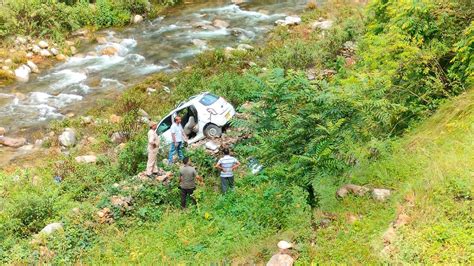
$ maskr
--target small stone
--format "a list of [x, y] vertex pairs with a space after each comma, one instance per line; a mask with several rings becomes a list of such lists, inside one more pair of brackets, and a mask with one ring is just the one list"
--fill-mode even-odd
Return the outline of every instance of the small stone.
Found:
[[83, 37], [87, 35], [88, 33], [89, 35], [89, 31], [86, 29], [80, 29], [78, 30], [77, 30], [71, 33], [72, 36], [75, 37]]
[[76, 44], [72, 41], [65, 41], [65, 44], [68, 46], [73, 46]]
[[31, 69], [26, 65], [22, 65], [14, 71], [17, 81], [22, 82], [27, 82], [29, 79], [29, 74], [31, 73]]
[[6, 65], [11, 65], [13, 62], [13, 60], [9, 58], [5, 60], [4, 63]]
[[122, 132], [114, 132], [111, 137], [111, 142], [115, 144], [119, 144], [125, 142], [126, 140], [126, 134], [125, 134]]
[[86, 117], [81, 117], [82, 123], [88, 125], [86, 124], [90, 124], [94, 121], [93, 120], [91, 116], [84, 116]]
[[231, 0], [232, 3], [238, 5], [245, 3], [247, 0]]
[[2, 70], [8, 71], [9, 69], [10, 71], [10, 67], [8, 66], [2, 66]]
[[76, 135], [73, 129], [70, 128], [66, 128], [65, 130], [58, 138], [59, 141], [62, 146], [69, 147], [74, 146], [76, 143]]
[[68, 118], [71, 118], [75, 116], [75, 113], [70, 112], [66, 114], [67, 119]]
[[38, 42], [38, 46], [43, 49], [49, 48], [47, 47], [49, 46], [48, 43], [46, 41], [42, 40], [43, 41]]
[[147, 94], [149, 95], [157, 91], [156, 90], [156, 89], [150, 87], [146, 89]]
[[0, 136], [4, 136], [6, 132], [5, 128], [4, 127], [0, 127]]
[[55, 56], [59, 54], [59, 51], [55, 48], [51, 48], [50, 50], [51, 54]]
[[214, 26], [218, 28], [225, 29], [223, 28], [228, 28], [230, 24], [226, 21], [218, 19], [215, 19], [213, 22], [213, 26]]
[[219, 149], [219, 145], [216, 144], [216, 143], [212, 141], [209, 141], [205, 143], [205, 147], [210, 150], [213, 151], [217, 151]]
[[275, 23], [276, 25], [289, 26], [299, 25], [301, 22], [302, 21], [300, 17], [296, 16], [287, 16], [283, 21], [282, 19], [275, 21]]
[[30, 68], [33, 73], [38, 73], [40, 72], [38, 66], [33, 62], [29, 60], [27, 62], [28, 67]]
[[333, 23], [333, 21], [329, 20], [325, 20], [323, 21], [317, 21], [312, 23], [311, 25], [311, 29], [314, 30], [319, 29], [323, 30], [327, 30], [331, 28]]
[[33, 53], [38, 54], [40, 53], [42, 49], [37, 45], [33, 45], [32, 50]]
[[380, 201], [384, 201], [390, 196], [391, 192], [390, 190], [386, 189], [373, 189], [372, 195], [374, 199]]
[[40, 231], [40, 233], [44, 234], [49, 235], [53, 233], [58, 230], [62, 230], [63, 228], [63, 227], [62, 223], [56, 222], [57, 223], [53, 223], [49, 224]]
[[410, 217], [407, 215], [403, 213], [402, 213], [398, 215], [397, 219], [394, 224], [394, 227], [397, 228], [398, 228], [405, 225], [409, 223]]
[[62, 61], [66, 60], [66, 56], [63, 54], [58, 54], [57, 56], [56, 54], [56, 59], [60, 61]]
[[20, 44], [26, 44], [28, 42], [26, 38], [21, 36], [18, 36], [15, 41], [15, 43]]
[[344, 198], [347, 194], [351, 193], [359, 196], [363, 196], [365, 194], [369, 191], [369, 189], [365, 187], [352, 184], [348, 184], [341, 187], [341, 188], [337, 190], [336, 195], [339, 197]]
[[254, 50], [254, 47], [248, 44], [239, 44], [237, 47], [238, 50], [245, 50], [243, 51], [250, 50]]
[[35, 55], [31, 52], [28, 52], [26, 55], [26, 58], [30, 59], [34, 57], [32, 56]]
[[97, 53], [93, 51], [91, 51], [87, 53], [86, 56], [96, 57], [97, 55]]
[[72, 55], [76, 54], [77, 52], [77, 48], [73, 46], [71, 46], [70, 49]]
[[85, 155], [83, 156], [79, 156], [75, 158], [76, 162], [79, 163], [96, 163], [97, 161], [97, 157], [94, 155]]
[[385, 244], [392, 244], [396, 237], [396, 233], [394, 228], [391, 225], [385, 232], [383, 236], [383, 240]]
[[39, 55], [44, 57], [48, 57], [52, 56], [51, 52], [46, 49], [42, 49], [39, 53]]
[[135, 15], [133, 18], [133, 23], [136, 24], [141, 23], [143, 21], [143, 17], [140, 15]]
[[18, 148], [26, 144], [26, 139], [24, 138], [13, 138], [1, 136], [0, 139], [0, 144], [6, 146], [16, 148]]

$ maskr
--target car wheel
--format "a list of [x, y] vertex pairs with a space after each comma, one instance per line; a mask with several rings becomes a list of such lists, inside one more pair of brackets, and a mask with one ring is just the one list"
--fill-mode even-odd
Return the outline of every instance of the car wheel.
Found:
[[213, 138], [220, 137], [222, 134], [222, 128], [219, 127], [213, 124], [208, 124], [204, 130], [204, 135], [209, 138]]

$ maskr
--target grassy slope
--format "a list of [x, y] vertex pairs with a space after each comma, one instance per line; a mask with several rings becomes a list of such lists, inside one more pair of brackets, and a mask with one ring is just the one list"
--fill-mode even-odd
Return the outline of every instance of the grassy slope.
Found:
[[[326, 206], [322, 206], [323, 210], [335, 213], [337, 218], [326, 228], [317, 231], [317, 245], [316, 260], [325, 263], [337, 261], [348, 263], [373, 263], [385, 260], [390, 262], [449, 263], [474, 263], [473, 236], [473, 210], [472, 199], [474, 184], [474, 92], [472, 89], [443, 106], [435, 115], [405, 137], [394, 144], [392, 153], [375, 163], [365, 163], [351, 173], [354, 183], [393, 189], [394, 194], [391, 199], [384, 203], [377, 203], [369, 197], [358, 198], [350, 197]], [[392, 245], [383, 252], [384, 246], [383, 236], [389, 225], [401, 213], [409, 215], [408, 223], [398, 228]], [[361, 217], [351, 224], [347, 218], [352, 214]]]
[[[110, 228], [98, 246], [85, 256], [85, 263], [142, 263], [187, 261], [198, 262], [222, 261], [226, 258], [242, 262], [265, 261], [274, 249], [273, 245], [279, 238], [296, 239], [302, 235], [315, 235], [315, 245], [299, 243], [300, 261], [316, 261], [322, 263], [342, 262], [346, 263], [415, 262], [426, 263], [473, 262], [472, 237], [472, 202], [474, 147], [474, 89], [445, 104], [435, 115], [405, 137], [394, 143], [390, 153], [384, 154], [382, 159], [374, 163], [366, 162], [352, 172], [353, 183], [377, 187], [390, 188], [395, 194], [385, 203], [376, 202], [368, 196], [360, 198], [349, 197], [339, 201], [334, 198], [314, 214], [316, 220], [324, 216], [331, 216], [333, 220], [328, 227], [317, 229], [315, 233], [307, 225], [304, 232], [295, 224], [296, 233], [290, 230], [276, 235], [261, 233], [257, 237], [249, 234], [236, 233], [238, 221], [231, 221], [226, 227], [216, 218], [217, 225], [202, 217], [206, 212], [194, 211], [190, 212], [172, 211], [163, 215], [163, 219], [157, 224], [136, 225], [127, 232], [119, 233]], [[389, 248], [384, 249], [383, 234], [400, 213], [409, 215], [408, 223], [396, 229], [396, 236]], [[201, 205], [211, 205], [223, 199], [217, 196], [203, 201]], [[230, 236], [238, 235], [240, 239], [227, 239], [221, 230], [228, 231]], [[359, 216], [358, 220], [352, 223], [347, 219], [351, 215]], [[189, 249], [196, 249], [194, 258], [189, 258]], [[205, 249], [201, 250], [200, 243], [204, 243]]]

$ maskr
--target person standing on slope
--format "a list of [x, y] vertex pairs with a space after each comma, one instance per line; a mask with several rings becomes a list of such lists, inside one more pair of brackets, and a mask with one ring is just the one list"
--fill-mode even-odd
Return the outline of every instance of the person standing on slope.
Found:
[[146, 171], [146, 175], [151, 178], [153, 174], [157, 174], [158, 173], [158, 169], [156, 163], [158, 150], [160, 143], [159, 137], [156, 133], [157, 123], [153, 122], [150, 122], [150, 129], [148, 132], [148, 146], [147, 144], [148, 158]]
[[180, 175], [179, 179], [180, 183], [181, 197], [181, 208], [184, 209], [186, 208], [186, 203], [188, 195], [190, 197], [193, 204], [196, 204], [196, 201], [192, 195], [196, 187], [196, 180], [201, 183], [203, 182], [202, 178], [198, 176], [195, 168], [191, 166], [191, 163], [189, 157], [185, 157], [183, 160], [183, 166], [179, 169]]
[[235, 158], [231, 156], [230, 157], [230, 152], [228, 148], [224, 148], [223, 153], [224, 153], [224, 157], [223, 157], [219, 160], [215, 166], [217, 168], [221, 171], [220, 175], [221, 179], [222, 192], [225, 193], [227, 192], [228, 188], [233, 189], [234, 185], [234, 177], [233, 172], [240, 164], [240, 162]]
[[176, 122], [172, 124], [171, 129], [172, 142], [170, 146], [170, 149], [168, 159], [170, 165], [173, 164], [173, 155], [177, 152], [180, 160], [184, 159], [183, 151], [182, 151], [184, 140], [187, 140], [187, 136], [184, 133], [183, 128], [181, 124], [181, 117], [177, 116], [176, 116], [174, 120]]

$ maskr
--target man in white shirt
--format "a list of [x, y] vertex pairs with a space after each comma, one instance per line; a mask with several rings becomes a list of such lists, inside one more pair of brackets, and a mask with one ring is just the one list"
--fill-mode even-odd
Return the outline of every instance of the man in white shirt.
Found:
[[170, 130], [171, 130], [172, 141], [169, 153], [168, 160], [170, 165], [173, 164], [173, 155], [177, 152], [180, 160], [183, 160], [184, 157], [182, 149], [183, 147], [183, 143], [186, 139], [187, 141], [187, 137], [184, 133], [183, 126], [182, 128], [181, 121], [181, 117], [177, 116], [176, 116]]
[[228, 189], [229, 188], [233, 189], [234, 185], [234, 177], [233, 172], [240, 164], [240, 162], [235, 158], [231, 156], [230, 157], [230, 152], [228, 148], [224, 148], [223, 153], [224, 153], [224, 157], [223, 157], [219, 160], [215, 166], [217, 168], [221, 171], [220, 175], [221, 179], [221, 184], [223, 193], [226, 193]]
[[156, 133], [157, 124], [155, 122], [151, 122], [150, 125], [150, 129], [147, 134], [148, 138], [148, 146], [147, 144], [148, 158], [146, 171], [146, 175], [150, 177], [158, 172], [158, 169], [156, 163], [158, 150], [160, 142], [158, 135]]

